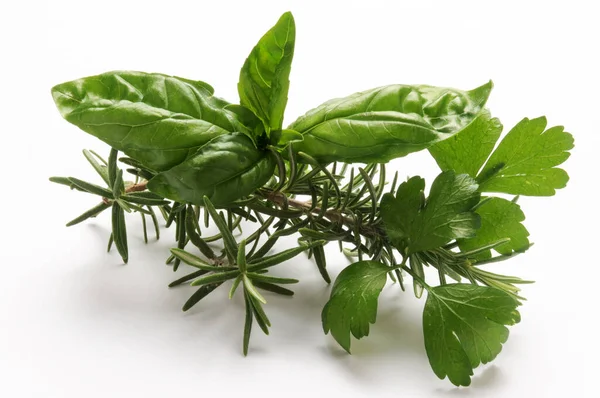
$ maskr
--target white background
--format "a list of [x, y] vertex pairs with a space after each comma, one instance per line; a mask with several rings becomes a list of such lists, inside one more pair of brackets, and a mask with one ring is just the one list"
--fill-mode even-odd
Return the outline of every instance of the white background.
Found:
[[[52, 1], [3, 2], [0, 6], [1, 133], [1, 206], [3, 218], [0, 258], [0, 397], [136, 397], [193, 396], [386, 397], [532, 397], [595, 396], [592, 383], [598, 374], [598, 224], [599, 91], [598, 29], [596, 2], [564, 1], [475, 2], [457, 1], [238, 1]], [[550, 125], [563, 124], [576, 138], [576, 147], [565, 167], [571, 175], [569, 186], [551, 198], [523, 198], [521, 202], [534, 246], [527, 254], [489, 269], [538, 281], [524, 289], [523, 322], [512, 328], [509, 340], [494, 364], [478, 368], [470, 388], [454, 388], [447, 380], [441, 381], [430, 370], [421, 338], [421, 301], [389, 284], [381, 298], [378, 320], [369, 337], [353, 344], [353, 356], [346, 355], [320, 328], [320, 311], [329, 294], [312, 263], [300, 258], [276, 269], [279, 275], [302, 277], [293, 300], [268, 295], [267, 311], [274, 325], [268, 337], [255, 328], [248, 358], [241, 356], [243, 306], [239, 297], [229, 301], [223, 288], [186, 314], [179, 310], [192, 291], [188, 286], [169, 290], [165, 286], [177, 276], [163, 263], [173, 240], [173, 230], [164, 231], [162, 240], [143, 246], [139, 219], [129, 218], [131, 262], [124, 267], [115, 251], [104, 253], [110, 225], [107, 215], [69, 229], [63, 224], [97, 202], [95, 198], [48, 183], [50, 175], [69, 175], [96, 179], [80, 152], [85, 147], [108, 153], [105, 145], [63, 121], [53, 105], [49, 88], [60, 82], [116, 69], [162, 72], [210, 82], [219, 96], [235, 101], [239, 67], [259, 37], [287, 10], [293, 11], [298, 28], [287, 122], [327, 99], [390, 83], [421, 83], [470, 89], [493, 78], [495, 85], [489, 106], [508, 128], [523, 117], [547, 115]], [[418, 174], [430, 178], [437, 173], [434, 162], [424, 152], [393, 163], [404, 176]], [[347, 263], [335, 255], [329, 263], [333, 277]]]

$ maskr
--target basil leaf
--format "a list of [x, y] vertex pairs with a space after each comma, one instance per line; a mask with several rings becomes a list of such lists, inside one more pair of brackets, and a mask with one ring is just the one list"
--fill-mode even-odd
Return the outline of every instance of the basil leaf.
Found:
[[[502, 198], [492, 197], [487, 200], [476, 209], [476, 213], [481, 217], [481, 227], [477, 230], [476, 235], [472, 238], [458, 240], [459, 246], [462, 252], [473, 250], [491, 244], [505, 238], [510, 238], [510, 241], [494, 248], [494, 250], [501, 254], [506, 255], [526, 250], [530, 245], [528, 238], [529, 233], [522, 223], [526, 218], [519, 205], [513, 202]], [[487, 258], [491, 257], [491, 251], [487, 250], [476, 258]]]
[[235, 133], [217, 137], [202, 147], [192, 156], [187, 160], [171, 169], [157, 175], [149, 181], [148, 188], [153, 192], [163, 197], [180, 202], [190, 203], [204, 206], [203, 196], [207, 196], [214, 205], [219, 206], [225, 205], [250, 194], [258, 188], [265, 184], [273, 174], [275, 166], [275, 161], [271, 152], [258, 150], [249, 137], [240, 133]]
[[379, 296], [387, 280], [387, 274], [391, 268], [377, 261], [361, 261], [350, 265], [339, 274], [333, 286], [330, 298], [322, 312], [322, 321], [325, 334], [330, 332], [337, 342], [350, 354], [351, 341], [350, 334], [359, 339], [369, 334], [369, 325], [375, 323]]
[[433, 371], [441, 380], [447, 376], [455, 386], [470, 386], [472, 370], [480, 364], [492, 361], [500, 352], [508, 337], [508, 329], [503, 325], [514, 325], [520, 321], [520, 315], [516, 308], [520, 303], [509, 294], [495, 288], [465, 284], [451, 284], [430, 289], [423, 313], [423, 328], [426, 351]]
[[546, 130], [547, 122], [545, 116], [534, 119], [525, 118], [514, 127], [504, 138], [498, 146], [477, 178], [482, 192], [498, 192], [518, 195], [541, 196], [551, 196], [555, 194], [555, 190], [565, 187], [569, 179], [567, 173], [563, 170], [555, 167], [568, 159], [570, 155], [569, 150], [573, 148], [573, 137], [560, 126], [552, 127]]
[[228, 102], [213, 96], [213, 88], [206, 83], [160, 74], [125, 71], [113, 71], [60, 84], [52, 88], [52, 94], [57, 107], [64, 118], [88, 133], [93, 135], [151, 169], [159, 171], [166, 170], [180, 163], [214, 137], [230, 132], [246, 130], [235, 114], [224, 109]]
[[225, 109], [235, 114], [241, 123], [249, 129], [253, 133], [249, 135], [255, 143], [257, 138], [262, 136], [265, 130], [262, 120], [255, 115], [253, 111], [241, 105], [235, 104], [232, 104], [225, 106]]
[[292, 123], [289, 128], [304, 134], [304, 140], [294, 144], [294, 149], [308, 154], [321, 162], [343, 161], [348, 162], [384, 162], [424, 149], [457, 133], [467, 126], [483, 110], [493, 84], [489, 83], [470, 91], [424, 86], [391, 85], [357, 93], [347, 97], [329, 101], [312, 110]]
[[279, 130], [272, 132], [271, 137], [271, 142], [276, 146], [282, 149], [286, 148], [291, 143], [303, 141], [304, 137], [302, 134], [296, 131], [287, 129], [282, 129], [284, 130]]
[[446, 171], [441, 173], [433, 182], [428, 199], [425, 202], [423, 192], [425, 184], [423, 179], [415, 176], [399, 186], [396, 197], [388, 193], [383, 196], [381, 204], [381, 212], [386, 232], [394, 246], [403, 254], [408, 254], [440, 247], [453, 239], [473, 237], [480, 225], [479, 216], [471, 210], [479, 201], [480, 196], [477, 190], [478, 186], [474, 180], [465, 174], [457, 175], [452, 171]]
[[253, 49], [241, 69], [238, 90], [241, 104], [254, 112], [263, 122], [267, 131], [281, 129], [286, 105], [289, 86], [289, 77], [294, 50], [295, 38], [295, 25], [293, 16], [290, 12], [286, 12], [280, 18], [274, 27], [264, 35]]

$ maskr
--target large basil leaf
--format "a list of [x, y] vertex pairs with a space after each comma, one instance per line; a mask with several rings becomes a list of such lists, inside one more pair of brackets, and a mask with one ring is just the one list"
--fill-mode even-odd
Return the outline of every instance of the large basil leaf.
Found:
[[241, 104], [250, 109], [262, 120], [268, 131], [281, 129], [286, 105], [289, 86], [289, 77], [294, 50], [295, 38], [295, 25], [293, 16], [290, 12], [286, 12], [280, 18], [274, 27], [267, 32], [259, 41], [246, 60], [240, 72], [240, 79], [238, 85], [238, 90]]
[[224, 109], [228, 102], [213, 96], [213, 87], [203, 82], [164, 75], [125, 71], [115, 71], [71, 81], [53, 87], [52, 94], [59, 111], [66, 120], [140, 162], [146, 167], [159, 171], [166, 170], [182, 162], [200, 147], [215, 137], [233, 131], [245, 131], [235, 114]]
[[377, 88], [343, 98], [331, 100], [312, 110], [292, 123], [289, 128], [304, 134], [304, 141], [294, 144], [295, 150], [304, 152], [323, 162], [339, 161], [350, 162], [385, 162], [426, 148], [433, 144], [452, 136], [464, 128], [482, 111], [492, 88], [492, 82], [488, 83], [470, 91], [424, 86], [391, 85]]
[[248, 195], [266, 183], [273, 174], [275, 166], [275, 161], [271, 152], [258, 150], [248, 136], [240, 132], [216, 137], [198, 150], [195, 154], [185, 161], [169, 170], [157, 175], [148, 182], [148, 189], [164, 197], [180, 202], [185, 202], [204, 206], [203, 196], [207, 196], [214, 205], [225, 205], [241, 197]]

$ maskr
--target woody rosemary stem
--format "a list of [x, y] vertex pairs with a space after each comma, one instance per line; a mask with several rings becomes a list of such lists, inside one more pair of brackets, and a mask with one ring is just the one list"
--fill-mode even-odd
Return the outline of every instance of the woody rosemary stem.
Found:
[[[125, 189], [125, 193], [140, 192], [147, 190], [147, 181], [145, 181], [140, 183], [134, 184], [130, 186]], [[102, 198], [103, 203], [107, 204], [111, 204], [111, 200], [105, 197]]]
[[138, 192], [145, 191], [147, 188], [147, 183], [145, 180], [144, 182], [136, 184], [134, 184], [125, 189], [125, 193]]
[[[268, 200], [281, 207], [283, 207], [287, 202], [287, 206], [301, 210], [306, 213], [317, 215], [321, 213], [322, 209], [317, 206], [313, 208], [311, 202], [303, 202], [292, 198], [286, 197], [283, 193], [270, 191], [271, 192], [263, 192], [263, 197]], [[346, 215], [335, 209], [330, 209], [325, 211], [324, 217], [335, 223], [341, 224], [354, 230], [356, 221], [353, 217]], [[360, 225], [359, 228], [361, 234], [368, 237], [375, 237], [383, 234], [383, 231], [374, 226], [364, 225]]]
[[[306, 214], [319, 215], [323, 210], [317, 206], [313, 208], [311, 202], [299, 200], [287, 197], [282, 192], [266, 191], [260, 191], [260, 195], [267, 200], [282, 208], [286, 206], [303, 211]], [[346, 215], [335, 209], [325, 210], [324, 217], [334, 223], [341, 224], [354, 230], [356, 226], [356, 221], [353, 217]], [[367, 237], [375, 237], [380, 236], [384, 233], [380, 228], [363, 224], [358, 227], [361, 234]], [[125, 193], [146, 191], [147, 187], [147, 181], [129, 186], [125, 191]], [[108, 203], [109, 199], [103, 198], [104, 203]]]

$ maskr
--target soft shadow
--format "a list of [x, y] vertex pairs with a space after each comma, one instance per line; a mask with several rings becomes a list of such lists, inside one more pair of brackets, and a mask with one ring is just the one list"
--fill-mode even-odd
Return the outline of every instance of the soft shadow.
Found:
[[[123, 267], [114, 248], [109, 255], [100, 253], [88, 258], [71, 272], [72, 278], [65, 279], [63, 301], [64, 314], [71, 317], [91, 335], [105, 331], [122, 334], [129, 330], [143, 344], [154, 344], [158, 341], [175, 341], [170, 347], [191, 361], [199, 363], [205, 359], [197, 353], [205, 352], [208, 345], [214, 350], [241, 358], [241, 344], [245, 310], [241, 288], [231, 301], [227, 296], [232, 282], [226, 283], [184, 314], [180, 309], [196, 288], [185, 285], [169, 289], [165, 285], [193, 270], [184, 268], [175, 273], [163, 263], [172, 242], [162, 237], [160, 241], [145, 245], [135, 238], [130, 241], [131, 262]], [[414, 298], [411, 291], [401, 292], [397, 284], [391, 284], [384, 289], [380, 298], [376, 325], [371, 325], [369, 336], [360, 340], [352, 339], [352, 355], [348, 355], [330, 335], [324, 336], [321, 321], [321, 312], [330, 295], [331, 287], [322, 281], [314, 264], [299, 256], [295, 261], [277, 267], [272, 270], [274, 275], [297, 278], [302, 282], [288, 287], [295, 291], [295, 296], [289, 297], [264, 292], [267, 303], [265, 310], [273, 325], [268, 337], [263, 335], [258, 326], [254, 323], [250, 346], [250, 354], [262, 357], [278, 352], [316, 351], [319, 357], [339, 368], [350, 377], [364, 384], [373, 385], [390, 377], [408, 380], [426, 373], [431, 374], [424, 347], [421, 322], [423, 301]], [[439, 390], [444, 394], [466, 394], [462, 391], [474, 391], [498, 383], [498, 369], [492, 366], [484, 369], [480, 375], [474, 377], [471, 389]], [[105, 242], [108, 230], [91, 224], [90, 228]]]
[[396, 352], [405, 356], [424, 353], [422, 331], [419, 321], [415, 322], [412, 315], [405, 310], [402, 305], [396, 305], [392, 307], [383, 309], [378, 313], [376, 324], [372, 325], [369, 336], [361, 340], [354, 343], [353, 355], [359, 357], [364, 358], [378, 356], [385, 353]]
[[[356, 380], [371, 384], [390, 376], [397, 369], [402, 369], [402, 374], [409, 378], [411, 373], [426, 370], [426, 354], [424, 348], [421, 321], [421, 307], [406, 295], [411, 293], [398, 291], [397, 285], [390, 285], [384, 291], [379, 301], [380, 307], [378, 311], [376, 324], [370, 326], [369, 335], [358, 341], [352, 337], [351, 350], [352, 355], [347, 354], [335, 341], [332, 337], [328, 336], [326, 344], [320, 348], [323, 354], [335, 358], [336, 362]], [[390, 371], [382, 372], [383, 367]]]
[[86, 228], [90, 231], [95, 235], [94, 239], [96, 239], [98, 243], [102, 243], [107, 244], [109, 239], [110, 233], [109, 229], [102, 225], [100, 225], [96, 223], [90, 223], [86, 225]]

